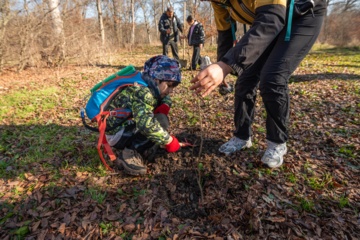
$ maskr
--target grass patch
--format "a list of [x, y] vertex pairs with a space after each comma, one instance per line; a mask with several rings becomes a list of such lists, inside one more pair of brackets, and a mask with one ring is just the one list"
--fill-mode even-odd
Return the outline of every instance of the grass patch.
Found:
[[315, 190], [319, 190], [323, 189], [328, 186], [331, 187], [332, 187], [332, 178], [331, 174], [327, 173], [326, 173], [320, 178], [315, 177], [305, 178], [305, 179], [310, 187]]
[[0, 96], [0, 102], [2, 103], [0, 107], [0, 119], [6, 119], [11, 123], [17, 125], [19, 122], [26, 121], [28, 124], [37, 123], [42, 120], [41, 116], [44, 115], [44, 112], [55, 109], [58, 105], [59, 95], [59, 91], [57, 87], [50, 87], [50, 88], [35, 90], [28, 91], [24, 90], [17, 91], [6, 95]]
[[[53, 124], [47, 125], [23, 125], [15, 126], [4, 129], [0, 139], [0, 152], [6, 157], [0, 160], [0, 173], [7, 178], [23, 173], [18, 170], [26, 168], [29, 164], [37, 162], [43, 162], [42, 166], [54, 170], [54, 161], [58, 162], [55, 165], [59, 165], [63, 167], [68, 167], [68, 162], [74, 163], [88, 170], [94, 171], [94, 167], [97, 167], [100, 163], [96, 149], [93, 145], [84, 145], [84, 141], [91, 141], [95, 142], [97, 136], [93, 135], [85, 135], [79, 134], [79, 127], [69, 127]], [[6, 171], [7, 167], [15, 171]], [[81, 148], [81, 154], [78, 152]]]
[[344, 196], [340, 196], [339, 199], [339, 206], [341, 209], [345, 207], [349, 206], [349, 200], [348, 198]]
[[353, 145], [345, 145], [347, 146], [343, 146], [338, 150], [339, 154], [345, 156], [349, 158], [354, 158], [356, 157], [355, 150], [356, 152], [356, 147]]
[[102, 222], [99, 224], [99, 226], [102, 232], [102, 234], [107, 235], [113, 228], [113, 227], [112, 223], [108, 223]]
[[292, 183], [296, 183], [298, 181], [296, 175], [293, 173], [291, 173], [287, 175], [287, 180]]
[[314, 206], [315, 206], [314, 202], [306, 198], [302, 197], [298, 200], [300, 200], [300, 205], [301, 209], [307, 212], [312, 212], [314, 210]]
[[102, 204], [106, 198], [107, 194], [106, 192], [102, 192], [102, 191], [96, 188], [90, 187], [85, 192], [85, 196], [87, 196], [91, 198], [93, 200], [100, 204]]

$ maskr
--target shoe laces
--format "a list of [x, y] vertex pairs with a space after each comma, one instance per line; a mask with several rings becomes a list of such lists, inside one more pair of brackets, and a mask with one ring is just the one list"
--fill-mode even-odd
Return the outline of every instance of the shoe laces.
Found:
[[281, 152], [283, 145], [284, 144], [279, 144], [268, 141], [268, 147], [266, 151], [266, 155], [274, 156], [275, 154], [279, 154]]
[[229, 142], [230, 143], [232, 144], [235, 143], [233, 144], [237, 143], [238, 138], [234, 137], [232, 137]]
[[229, 142], [229, 143], [237, 145], [241, 144], [245, 144], [250, 140], [245, 140], [235, 137], [233, 137]]
[[243, 142], [243, 141], [246, 142], [245, 140], [240, 139], [236, 137], [232, 137], [230, 140], [231, 143], [237, 144]]
[[137, 152], [133, 150], [129, 150], [129, 152], [130, 154], [128, 159], [126, 160], [130, 163], [132, 163], [136, 165], [143, 164], [141, 159], [141, 155]]

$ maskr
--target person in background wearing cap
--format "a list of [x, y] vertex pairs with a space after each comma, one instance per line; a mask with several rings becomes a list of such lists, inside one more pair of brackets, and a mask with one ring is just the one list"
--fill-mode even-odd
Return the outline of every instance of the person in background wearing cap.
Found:
[[189, 69], [192, 70], [196, 70], [196, 68], [197, 64], [201, 65], [201, 59], [200, 52], [203, 47], [203, 46], [205, 39], [205, 33], [203, 27], [203, 25], [196, 20], [190, 15], [189, 15], [186, 20], [190, 27], [188, 33], [187, 37], [189, 46], [193, 46], [193, 51], [191, 65]]
[[178, 61], [162, 55], [158, 55], [149, 59], [145, 62], [142, 74], [142, 78], [148, 85], [147, 87], [135, 84], [124, 88], [111, 102], [108, 110], [120, 108], [126, 108], [131, 109], [132, 115], [132, 119], [118, 125], [123, 120], [114, 118], [108, 119], [107, 123], [110, 129], [115, 129], [106, 133], [107, 141], [111, 147], [122, 150], [121, 157], [115, 160], [115, 165], [119, 167], [123, 167], [126, 172], [131, 175], [146, 175], [147, 169], [142, 159], [151, 160], [159, 146], [163, 147], [169, 152], [177, 152], [180, 148], [180, 144], [176, 137], [170, 134], [167, 130], [169, 126], [168, 114], [171, 107], [171, 100], [170, 95], [175, 87], [181, 82], [181, 74]]
[[163, 51], [163, 55], [167, 56], [168, 54], [168, 49], [169, 45], [170, 45], [172, 52], [173, 58], [179, 60], [178, 50], [177, 41], [178, 43], [180, 37], [179, 34], [179, 30], [182, 34], [183, 32], [183, 25], [179, 19], [174, 13], [174, 9], [172, 7], [168, 7], [167, 9], [162, 15], [158, 24], [158, 28], [160, 32], [160, 40], [162, 43]]
[[[192, 79], [193, 84], [190, 88], [205, 97], [218, 86], [222, 84], [226, 76], [230, 73], [238, 76], [235, 87], [235, 111], [234, 120], [235, 130], [231, 139], [220, 147], [219, 151], [227, 155], [252, 146], [252, 135], [251, 128], [255, 112], [257, 89], [259, 89], [266, 110], [267, 148], [261, 160], [266, 165], [271, 168], [276, 168], [281, 166], [283, 162], [283, 157], [287, 152], [288, 128], [290, 100], [288, 84], [290, 76], [305, 57], [315, 42], [320, 32], [323, 20], [326, 13], [326, 0], [310, 0], [296, 1], [278, 0], [211, 0], [218, 34], [217, 63], [208, 66]], [[236, 21], [251, 26], [244, 36], [234, 45], [234, 35], [236, 31]]]

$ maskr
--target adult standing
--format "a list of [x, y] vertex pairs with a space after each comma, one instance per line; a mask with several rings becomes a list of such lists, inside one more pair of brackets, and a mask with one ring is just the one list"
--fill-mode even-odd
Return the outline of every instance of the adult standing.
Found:
[[191, 64], [190, 69], [192, 70], [196, 70], [196, 68], [197, 64], [201, 65], [201, 57], [200, 52], [203, 47], [205, 39], [205, 33], [202, 24], [196, 20], [190, 15], [189, 15], [186, 20], [190, 27], [187, 36], [189, 46], [193, 46], [193, 51]]
[[172, 52], [173, 58], [179, 60], [178, 49], [177, 43], [179, 40], [179, 30], [182, 34], [183, 32], [183, 25], [179, 19], [174, 13], [174, 11], [173, 7], [168, 7], [161, 17], [158, 26], [160, 33], [160, 39], [162, 43], [163, 51], [163, 55], [168, 55], [168, 49], [169, 45], [170, 45]]
[[[289, 7], [286, 0], [245, 0], [241, 2], [236, 0], [211, 0], [218, 32], [218, 62], [209, 66], [200, 72], [192, 81], [191, 89], [195, 90], [203, 96], [207, 95], [223, 82], [225, 77], [230, 73], [238, 75], [235, 88], [235, 112], [234, 117], [235, 129], [233, 137], [219, 148], [221, 153], [229, 154], [251, 146], [251, 127], [254, 117], [255, 103], [258, 87], [267, 113], [266, 118], [266, 130], [267, 148], [261, 160], [265, 164], [272, 168], [281, 166], [283, 162], [283, 157], [287, 152], [288, 131], [287, 126], [289, 119], [289, 96], [288, 81], [291, 75], [309, 51], [318, 37], [326, 10], [326, 3], [322, 0], [307, 0], [296, 2], [292, 0]], [[233, 20], [252, 26], [233, 48], [233, 41], [234, 28], [232, 25]]]

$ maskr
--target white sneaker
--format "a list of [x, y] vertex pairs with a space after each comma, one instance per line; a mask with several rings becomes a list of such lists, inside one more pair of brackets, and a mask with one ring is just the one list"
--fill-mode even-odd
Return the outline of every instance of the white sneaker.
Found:
[[242, 149], [246, 148], [250, 148], [252, 145], [251, 138], [250, 138], [247, 140], [243, 140], [236, 137], [232, 137], [228, 142], [222, 145], [219, 149], [219, 151], [227, 155], [231, 154]]
[[261, 160], [261, 161], [269, 167], [272, 168], [276, 168], [281, 166], [283, 162], [283, 157], [287, 152], [287, 150], [286, 143], [278, 144], [267, 140], [268, 147], [263, 156]]

